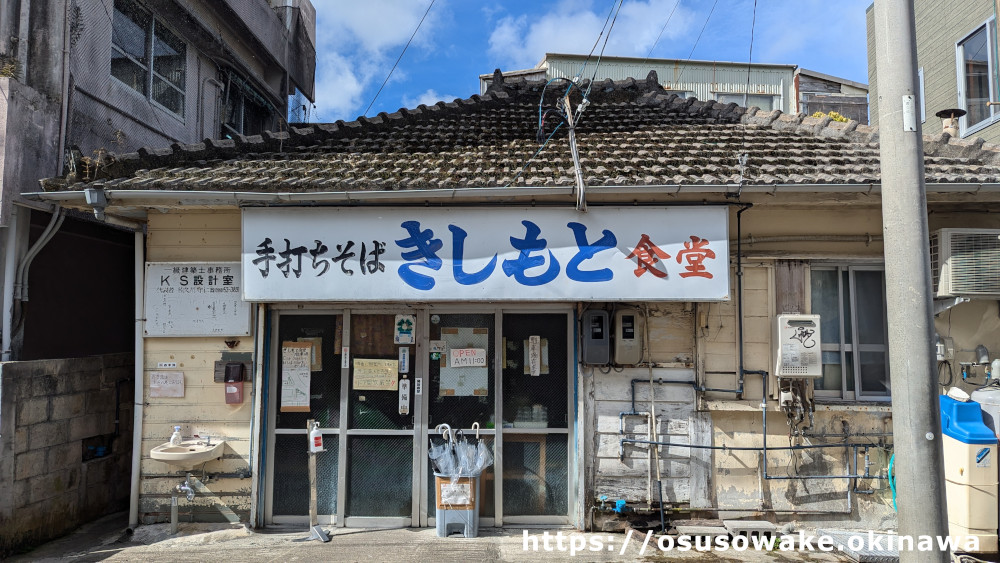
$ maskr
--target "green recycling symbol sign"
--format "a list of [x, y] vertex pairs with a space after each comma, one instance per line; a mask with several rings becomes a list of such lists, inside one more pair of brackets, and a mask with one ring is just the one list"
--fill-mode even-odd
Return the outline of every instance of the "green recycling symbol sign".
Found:
[[396, 315], [395, 320], [395, 327], [394, 344], [413, 344], [415, 336], [415, 317], [412, 315]]

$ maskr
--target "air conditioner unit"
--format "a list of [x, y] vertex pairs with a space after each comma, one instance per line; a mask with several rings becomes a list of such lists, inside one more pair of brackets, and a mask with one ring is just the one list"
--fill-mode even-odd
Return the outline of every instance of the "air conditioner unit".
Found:
[[930, 251], [934, 296], [939, 298], [958, 297], [975, 297], [1000, 298], [1000, 229], [979, 229], [948, 228], [935, 231], [930, 236]]

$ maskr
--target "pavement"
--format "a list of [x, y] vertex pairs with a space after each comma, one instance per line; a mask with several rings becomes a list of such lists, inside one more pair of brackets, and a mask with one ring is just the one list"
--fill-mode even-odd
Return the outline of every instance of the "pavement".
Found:
[[177, 534], [170, 534], [168, 524], [141, 525], [131, 534], [127, 533], [127, 513], [118, 513], [87, 524], [66, 537], [47, 543], [32, 551], [10, 558], [9, 562], [92, 561], [192, 562], [224, 559], [228, 562], [365, 561], [403, 562], [416, 561], [454, 562], [481, 561], [659, 561], [663, 560], [780, 562], [787, 561], [852, 561], [841, 554], [785, 552], [779, 550], [699, 553], [695, 551], [659, 552], [655, 535], [643, 549], [646, 533], [583, 533], [572, 529], [516, 528], [481, 528], [477, 538], [437, 537], [434, 529], [349, 529], [325, 527], [332, 540], [326, 543], [310, 539], [305, 526], [279, 526], [253, 531], [241, 525], [217, 524], [180, 524]]

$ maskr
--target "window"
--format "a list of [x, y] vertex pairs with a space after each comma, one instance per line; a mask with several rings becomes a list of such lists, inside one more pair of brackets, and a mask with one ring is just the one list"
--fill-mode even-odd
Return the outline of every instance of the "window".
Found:
[[175, 35], [168, 30], [148, 12], [132, 0], [115, 0], [112, 39], [111, 73], [114, 78], [175, 114], [183, 116], [184, 110], [186, 55], [186, 45]]
[[854, 398], [861, 400], [886, 400], [889, 396], [891, 387], [889, 379], [885, 288], [884, 273], [880, 267], [839, 265], [815, 266], [810, 271], [811, 312], [821, 316], [821, 346], [823, 366], [823, 376], [814, 382], [817, 397]]
[[960, 119], [963, 135], [977, 130], [991, 123], [996, 110], [987, 103], [993, 100], [993, 71], [995, 63], [993, 59], [993, 44], [995, 40], [991, 33], [992, 25], [988, 22], [957, 43], [958, 87], [959, 107], [967, 111], [967, 115]]
[[225, 90], [223, 94], [224, 109], [223, 118], [223, 135], [236, 133], [247, 135], [258, 135], [272, 126], [272, 105], [249, 83], [234, 72], [229, 70], [224, 78], [225, 84]]
[[738, 94], [726, 94], [718, 93], [716, 96], [718, 102], [726, 104], [734, 102], [743, 107], [745, 97], [745, 107], [757, 107], [763, 111], [770, 111], [774, 109], [773, 104], [774, 100], [774, 96], [770, 95], [748, 94], [750, 95]]

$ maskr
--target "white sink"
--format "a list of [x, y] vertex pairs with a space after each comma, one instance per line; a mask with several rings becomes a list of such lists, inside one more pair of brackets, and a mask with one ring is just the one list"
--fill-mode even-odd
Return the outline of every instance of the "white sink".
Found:
[[203, 439], [192, 439], [183, 441], [180, 445], [173, 445], [168, 442], [153, 448], [150, 454], [150, 458], [186, 469], [191, 469], [200, 464], [213, 459], [219, 458], [223, 455], [224, 441], [219, 441], [209, 444]]

